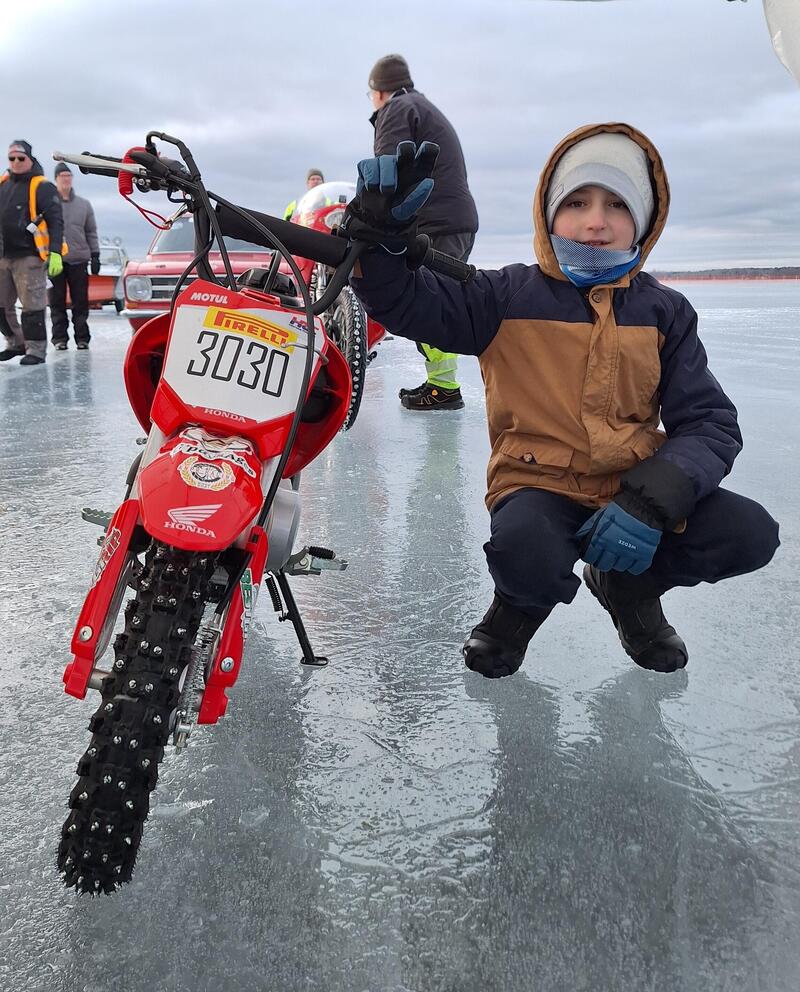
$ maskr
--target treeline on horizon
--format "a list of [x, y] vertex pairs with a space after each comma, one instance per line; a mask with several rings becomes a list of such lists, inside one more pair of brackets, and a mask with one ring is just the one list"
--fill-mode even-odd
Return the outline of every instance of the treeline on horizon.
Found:
[[665, 271], [652, 271], [651, 275], [658, 279], [679, 279], [683, 278], [706, 279], [724, 278], [773, 279], [783, 279], [800, 278], [800, 267], [790, 266], [780, 267], [744, 267], [718, 268], [699, 270]]

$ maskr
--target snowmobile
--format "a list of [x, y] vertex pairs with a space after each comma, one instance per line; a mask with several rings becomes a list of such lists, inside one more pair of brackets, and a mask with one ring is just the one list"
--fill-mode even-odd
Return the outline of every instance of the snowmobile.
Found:
[[[133, 336], [125, 358], [125, 385], [135, 415], [146, 436], [130, 469], [122, 502], [112, 514], [87, 508], [82, 516], [103, 528], [99, 554], [71, 641], [72, 658], [63, 675], [66, 693], [83, 700], [90, 689], [99, 693], [100, 703], [90, 720], [91, 740], [78, 765], [56, 863], [66, 885], [82, 893], [110, 893], [130, 880], [166, 747], [184, 748], [197, 725], [214, 724], [226, 713], [229, 691], [238, 678], [260, 584], [265, 583], [275, 613], [291, 622], [302, 650], [302, 664], [321, 669], [329, 659], [314, 653], [288, 580], [346, 568], [348, 562], [327, 548], [311, 546], [293, 550], [301, 511], [300, 476], [339, 431], [351, 407], [352, 382], [347, 362], [319, 319], [343, 292], [352, 268], [368, 243], [313, 230], [240, 207], [207, 190], [190, 150], [180, 139], [150, 131], [144, 145], [119, 157], [54, 153], [54, 159], [75, 164], [85, 173], [117, 177], [120, 193], [146, 215], [165, 221], [132, 201], [132, 191], [164, 191], [172, 202], [184, 202], [194, 214], [196, 254], [175, 287], [169, 312], [153, 318]], [[273, 249], [270, 266], [235, 276], [223, 240], [227, 234]], [[419, 236], [421, 263], [461, 279], [469, 279], [475, 269], [430, 249], [427, 237]], [[313, 298], [292, 254], [327, 266], [327, 285]], [[207, 260], [215, 242], [224, 262], [225, 276], [216, 276]], [[182, 161], [159, 156], [155, 141], [177, 147]], [[198, 278], [184, 285], [193, 269]]]

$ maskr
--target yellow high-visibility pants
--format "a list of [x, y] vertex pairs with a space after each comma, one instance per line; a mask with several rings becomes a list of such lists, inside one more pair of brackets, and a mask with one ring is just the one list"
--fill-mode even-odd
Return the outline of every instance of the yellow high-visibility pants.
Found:
[[456, 379], [457, 369], [457, 354], [445, 352], [418, 341], [417, 348], [424, 355], [428, 383], [444, 389], [458, 389], [459, 385]]

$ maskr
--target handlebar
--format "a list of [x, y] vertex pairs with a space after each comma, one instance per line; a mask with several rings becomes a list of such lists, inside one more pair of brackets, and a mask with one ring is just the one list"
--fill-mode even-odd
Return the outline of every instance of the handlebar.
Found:
[[[334, 267], [341, 265], [347, 255], [349, 242], [343, 238], [338, 238], [253, 210], [241, 208], [248, 215], [253, 218], [278, 238], [293, 254]], [[476, 270], [474, 266], [434, 249], [427, 235], [422, 234], [417, 237], [409, 252], [410, 257], [414, 258], [415, 266], [421, 265], [462, 282], [468, 282], [474, 275]], [[224, 235], [245, 240], [272, 248], [272, 243], [263, 238], [240, 216], [223, 203], [215, 209]]]
[[56, 152], [53, 153], [53, 160], [77, 165], [83, 174], [92, 174], [116, 178], [121, 171], [131, 174], [139, 178], [145, 178], [148, 170], [140, 164], [123, 163], [121, 159], [109, 156], [98, 155], [86, 152], [79, 154]]
[[[214, 212], [222, 235], [251, 242], [275, 250], [276, 244], [257, 229], [258, 224], [276, 238], [293, 254], [339, 269], [328, 289], [342, 288], [357, 258], [368, 246], [366, 242], [354, 241], [313, 230], [258, 211], [237, 207], [210, 193], [210, 197], [218, 202]], [[180, 140], [158, 132], [149, 132], [148, 143], [155, 136], [178, 146], [185, 161], [187, 153], [194, 169], [190, 175], [181, 164], [140, 149], [131, 150], [130, 157], [134, 162], [125, 162], [118, 158], [88, 153], [74, 154], [54, 152], [53, 159], [77, 165], [82, 173], [116, 177], [121, 171], [141, 180], [145, 189], [149, 180], [155, 188], [174, 187], [192, 192], [199, 178], [191, 155]], [[427, 235], [421, 234], [408, 247], [408, 264], [415, 268], [421, 266], [462, 282], [468, 282], [475, 274], [475, 267], [434, 249]], [[332, 302], [328, 291], [314, 307], [315, 312], [320, 313]], [[327, 305], [320, 310], [318, 306], [322, 301]]]

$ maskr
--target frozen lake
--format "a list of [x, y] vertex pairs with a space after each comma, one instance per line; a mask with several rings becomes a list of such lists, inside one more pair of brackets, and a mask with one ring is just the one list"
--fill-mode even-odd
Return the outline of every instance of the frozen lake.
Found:
[[782, 546], [770, 567], [754, 575], [667, 595], [664, 610], [689, 645], [687, 671], [666, 677], [640, 671], [623, 654], [610, 621], [584, 588], [570, 608], [560, 606], [534, 640], [519, 675], [491, 683], [465, 670], [458, 649], [492, 597], [481, 546], [489, 530], [483, 495], [488, 444], [477, 361], [461, 362], [466, 410], [425, 416], [400, 410], [397, 389], [419, 383], [423, 368], [412, 343], [384, 342], [368, 372], [366, 396], [355, 429], [337, 439], [304, 476], [305, 508], [298, 542], [328, 545], [350, 561], [348, 572], [293, 581], [313, 645], [333, 660], [325, 671], [303, 670], [290, 624], [277, 624], [265, 594], [227, 718], [215, 727], [196, 731], [186, 752], [167, 756], [132, 884], [108, 899], [80, 899], [64, 889], [54, 869], [55, 847], [96, 696], [79, 703], [61, 691], [73, 625], [97, 556], [97, 529], [80, 520], [81, 506], [115, 507], [139, 433], [122, 388], [121, 363], [129, 334], [126, 322], [110, 314], [94, 317], [92, 351], [52, 354], [43, 369], [0, 365], [1, 684], [0, 991], [46, 992], [301, 992], [561, 992], [773, 992], [798, 989], [800, 898], [800, 689], [798, 685], [800, 458], [800, 282], [676, 284], [697, 307], [712, 369], [738, 407], [746, 446], [725, 485], [763, 502], [782, 525]]

